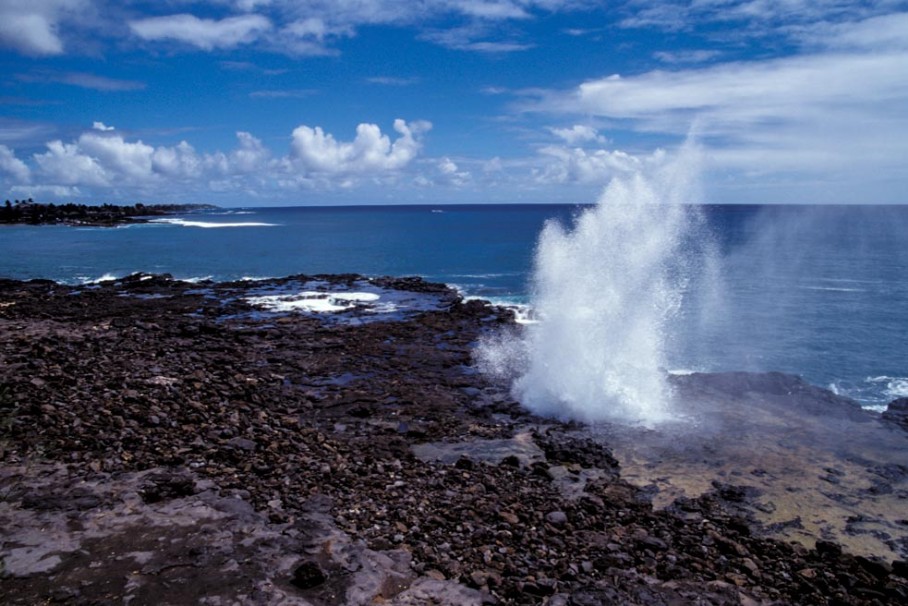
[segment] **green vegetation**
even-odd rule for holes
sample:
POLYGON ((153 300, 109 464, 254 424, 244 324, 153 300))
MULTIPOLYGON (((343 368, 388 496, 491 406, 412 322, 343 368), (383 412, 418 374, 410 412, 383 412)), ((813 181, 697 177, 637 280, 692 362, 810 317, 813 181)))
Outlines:
POLYGON ((62 204, 44 204, 35 202, 31 198, 24 200, 6 201, 0 209, 0 224, 27 224, 112 225, 133 222, 143 222, 143 217, 164 215, 195 210, 203 210, 217 208, 210 205, 186 204, 163 204, 147 205, 140 203, 132 205, 91 205, 70 203, 62 204))

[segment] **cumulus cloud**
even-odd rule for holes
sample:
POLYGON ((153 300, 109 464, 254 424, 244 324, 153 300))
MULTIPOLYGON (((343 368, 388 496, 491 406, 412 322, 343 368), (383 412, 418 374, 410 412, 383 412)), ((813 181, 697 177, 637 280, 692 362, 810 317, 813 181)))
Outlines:
POLYGON ((457 187, 461 187, 467 184, 471 181, 471 176, 470 172, 462 169, 458 164, 448 157, 443 157, 437 163, 437 169, 440 174, 440 182, 457 187))
POLYGON ((576 145, 589 142, 606 143, 606 138, 599 134, 597 130, 587 125, 574 125, 569 128, 549 128, 550 132, 564 141, 569 145, 576 145))
MULTIPOLYGON (((155 148, 151 156, 150 172, 166 179, 192 179, 201 176, 206 166, 210 166, 212 162, 210 158, 199 156, 191 145, 184 140, 175 146, 170 147, 162 146, 155 148)), ((140 178, 145 179, 151 178, 151 174, 145 174, 140 178)))
POLYGON ((427 122, 406 123, 402 118, 394 121, 394 129, 400 136, 392 143, 389 137, 383 134, 377 125, 364 123, 357 126, 355 139, 350 142, 340 142, 317 126, 313 128, 305 125, 298 127, 292 132, 292 159, 296 165, 306 170, 321 173, 347 173, 376 172, 400 169, 410 162, 420 150, 420 136, 431 128, 431 124, 427 122))
POLYGON ((267 168, 270 153, 257 138, 246 132, 237 132, 238 147, 229 153, 200 154, 187 142, 183 141, 174 146, 152 146, 140 141, 128 141, 124 137, 104 131, 93 130, 84 133, 74 142, 53 141, 47 144, 47 151, 33 156, 43 178, 56 184, 109 187, 114 186, 126 187, 169 183, 211 175, 223 176, 248 174, 267 168))
POLYGON ((252 173, 266 168, 271 158, 271 153, 258 138, 247 132, 237 132, 237 138, 239 143, 239 147, 231 153, 231 162, 238 173, 252 173))
POLYGON ((10 177, 14 182, 21 183, 27 183, 30 179, 30 170, 26 164, 15 156, 14 151, 4 145, 0 145, 0 173, 3 173, 10 177))
POLYGON ((147 41, 175 40, 204 50, 227 49, 255 41, 262 34, 272 28, 271 21, 264 16, 251 14, 225 18, 221 20, 203 19, 187 13, 168 16, 147 18, 129 22, 129 28, 138 36, 147 41))
POLYGON ((660 161, 665 154, 659 149, 651 155, 641 157, 619 150, 607 150, 603 149, 589 150, 559 146, 545 146, 538 151, 545 160, 543 167, 534 172, 536 181, 542 183, 559 183, 604 184, 617 175, 639 171, 644 165, 660 161))
MULTIPOLYGON (((278 157, 250 132, 236 132, 237 146, 227 151, 199 152, 186 140, 172 146, 155 146, 138 139, 130 139, 99 120, 73 141, 54 140, 46 143, 46 150, 31 155, 32 168, 9 148, 0 144, 0 178, 8 186, 37 181, 45 194, 77 188, 90 193, 135 189, 144 192, 196 191, 207 186, 209 191, 256 191, 260 188, 303 187, 326 190, 357 187, 365 180, 391 183, 421 152, 423 136, 432 126, 424 121, 407 122, 399 118, 392 124, 397 136, 393 139, 374 124, 359 124, 353 141, 340 141, 320 127, 300 126, 292 132, 290 150, 278 157)), ((461 182, 469 176, 449 160, 437 168, 449 184, 461 182)))
POLYGON ((81 152, 80 147, 77 143, 66 144, 59 140, 54 140, 46 144, 48 151, 42 154, 35 154, 34 158, 42 177, 48 180, 51 184, 70 185, 76 185, 80 184, 103 187, 110 185, 110 181, 105 170, 97 160, 81 152))

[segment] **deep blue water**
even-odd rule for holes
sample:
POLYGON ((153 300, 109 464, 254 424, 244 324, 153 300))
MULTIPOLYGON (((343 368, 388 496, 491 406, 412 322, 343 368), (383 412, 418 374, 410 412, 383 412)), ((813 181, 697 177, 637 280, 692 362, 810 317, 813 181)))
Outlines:
MULTIPOLYGON (((707 227, 697 236, 714 241, 719 279, 709 306, 692 295, 674 321, 678 328, 668 347, 672 367, 696 370, 779 370, 799 374, 819 385, 830 386, 871 406, 908 393, 908 296, 908 207, 787 207, 717 206, 703 208, 707 227)), ((369 275, 415 275, 455 285, 467 294, 502 301, 527 302, 536 236, 546 220, 557 219, 568 225, 581 207, 542 205, 480 205, 472 206, 311 207, 233 210, 180 216, 185 223, 158 223, 115 228, 79 228, 51 226, 0 226, 0 276, 23 279, 39 277, 74 283, 137 272, 169 273, 178 278, 210 278, 218 280, 320 273, 359 273, 369 275), (212 228, 192 224, 265 224, 212 228)))

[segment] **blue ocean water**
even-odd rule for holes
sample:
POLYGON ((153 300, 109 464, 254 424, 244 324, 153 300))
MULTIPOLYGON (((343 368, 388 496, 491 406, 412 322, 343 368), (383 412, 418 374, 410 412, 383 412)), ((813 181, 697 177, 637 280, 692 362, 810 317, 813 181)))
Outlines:
MULTIPOLYGON (((908 396, 908 291, 908 207, 748 206, 701 206, 706 225, 698 236, 712 240, 718 272, 709 304, 693 296, 679 310, 667 349, 673 370, 778 370, 802 375, 810 381, 858 399, 867 406, 880 406, 898 396, 908 396)), ((359 273, 367 275, 416 275, 457 286, 467 295, 512 303, 529 302, 533 256, 538 233, 548 219, 569 225, 583 207, 556 205, 472 205, 435 207, 419 206, 311 207, 236 209, 187 214, 158 222, 114 228, 78 228, 62 226, 5 226, 0 229, 0 276, 19 279, 46 278, 69 283, 79 283, 136 272, 169 273, 177 278, 227 280, 321 273, 359 273)))

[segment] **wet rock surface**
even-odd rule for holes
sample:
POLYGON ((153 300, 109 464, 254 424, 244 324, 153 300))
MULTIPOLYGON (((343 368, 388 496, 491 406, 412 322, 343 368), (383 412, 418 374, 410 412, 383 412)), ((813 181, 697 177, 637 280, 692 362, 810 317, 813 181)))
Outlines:
MULTIPOLYGON (((529 416, 502 389, 471 370, 471 346, 484 332, 512 321, 510 313, 476 301, 464 302, 444 287, 412 279, 368 280, 359 276, 298 277, 266 284, 186 284, 158 276, 135 276, 90 287, 63 286, 44 281, 0 282, 0 594, 8 604, 564 604, 892 604, 908 602, 907 564, 853 556, 830 540, 809 548, 764 537, 741 507, 759 497, 733 481, 717 483, 696 498, 680 498, 666 509, 654 509, 648 492, 627 482, 607 444, 578 434, 577 427, 529 416), (434 309, 391 315, 384 321, 355 322, 374 311, 350 306, 348 322, 324 321, 319 315, 259 313, 245 298, 254 288, 278 288, 294 281, 348 289, 365 284, 433 297, 434 309)), ((891 487, 901 469, 879 469, 891 487)))

